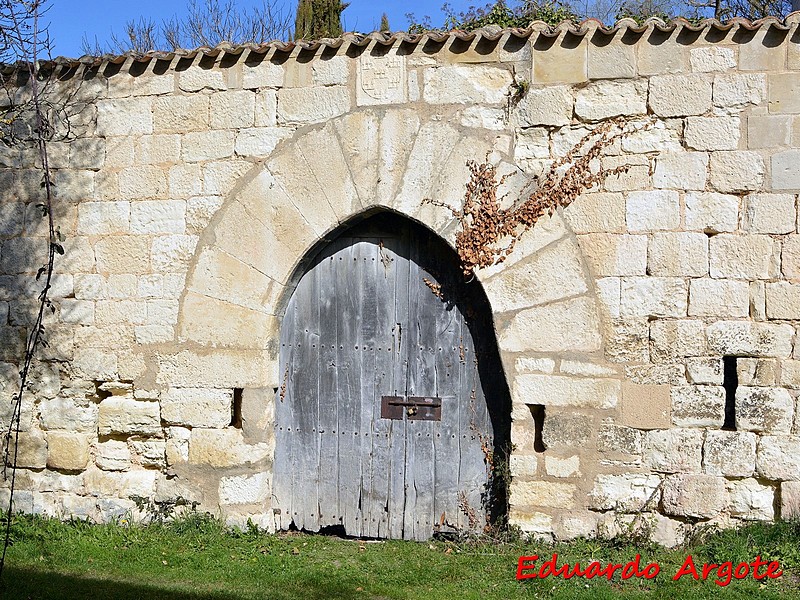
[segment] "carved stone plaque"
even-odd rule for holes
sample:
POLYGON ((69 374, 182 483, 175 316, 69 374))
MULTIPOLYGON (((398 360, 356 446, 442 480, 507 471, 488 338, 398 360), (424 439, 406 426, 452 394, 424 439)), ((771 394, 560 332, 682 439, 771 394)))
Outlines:
POLYGON ((405 65, 405 57, 396 55, 374 56, 366 54, 361 56, 358 63, 357 100, 358 105, 367 105, 401 103, 407 101, 407 77, 405 65))

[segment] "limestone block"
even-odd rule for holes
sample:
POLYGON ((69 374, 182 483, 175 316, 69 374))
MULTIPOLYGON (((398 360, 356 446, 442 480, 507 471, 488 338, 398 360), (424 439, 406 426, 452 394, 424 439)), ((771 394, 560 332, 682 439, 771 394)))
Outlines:
POLYGON ((595 510, 613 510, 623 512, 638 512, 647 507, 658 505, 659 497, 658 487, 661 481, 660 476, 653 474, 625 474, 623 475, 598 475, 595 479, 594 485, 588 496, 589 508, 595 510))
POLYGON ((681 474, 665 477, 662 498, 664 512, 668 515, 683 517, 706 519, 715 517, 729 505, 729 498, 724 479, 710 475, 700 474, 681 474))
POLYGON ((350 111, 350 93, 348 87, 331 87, 282 88, 278 93, 278 100, 277 115, 279 124, 290 123, 315 123, 322 122, 350 111))
POLYGON ((757 446, 756 469, 759 476, 770 480, 787 481, 800 481, 800 436, 767 436, 759 437, 757 446))
POLYGON ((800 314, 800 285, 786 282, 766 283, 766 308, 768 319, 786 319, 788 320, 797 319, 800 314))
POLYGON ((259 90, 255 97, 255 115, 254 124, 256 128, 265 127, 274 127, 277 123, 277 92, 270 90, 259 90))
POLYGON ((775 491, 773 487, 766 485, 762 485, 753 478, 726 482, 726 484, 730 499, 728 510, 732 516, 745 520, 766 520, 770 521, 774 519, 774 511, 773 506, 775 498, 775 491))
POLYGON ((689 316, 745 317, 749 316, 749 307, 750 287, 748 282, 735 280, 701 278, 691 280, 689 294, 689 305, 688 312, 689 316))
POLYGON ((669 385, 650 385, 633 383, 629 381, 622 381, 622 405, 621 416, 623 425, 640 429, 652 429, 669 427, 671 422, 670 415, 669 385))
POLYGON ((182 150, 182 160, 190 162, 197 162, 201 161, 223 159, 233 155, 234 149, 235 133, 231 131, 215 131, 186 133, 183 137, 182 150))
POLYGON ((549 138, 549 132, 547 128, 543 127, 529 127, 518 131, 516 139, 515 154, 514 153, 515 160, 540 159, 546 159, 550 157, 549 138))
POLYGON ((243 65, 242 87, 246 89, 252 89, 270 87, 281 87, 284 83, 284 69, 280 64, 276 64, 268 60, 264 60, 255 65, 243 65))
POLYGON ((676 191, 660 190, 653 191, 633 192, 628 194, 626 219, 628 230, 632 232, 643 232, 659 230, 677 229, 680 225, 680 209, 679 196, 676 191))
POLYGON ((248 90, 240 90, 212 94, 210 98, 210 113, 212 129, 236 129, 254 126, 255 110, 255 93, 248 90))
POLYGON ((514 453, 509 460, 509 469, 512 477, 525 476, 536 476, 538 465, 538 457, 536 454, 530 455, 521 455, 514 453))
POLYGON ((152 99, 146 98, 122 98, 110 100, 99 99, 96 103, 97 109, 97 121, 96 134, 103 137, 152 134, 154 124, 152 99), (124 114, 124 118, 119 117, 124 114))
POLYGON ((510 488, 510 503, 512 507, 525 506, 538 506, 569 509, 575 507, 574 496, 577 487, 572 484, 542 481, 512 481, 510 488))
POLYGON ((197 164, 179 164, 171 167, 168 172, 168 177, 169 195, 175 199, 183 199, 200 193, 202 189, 201 167, 197 164))
POLYGON ((657 277, 624 277, 621 283, 621 298, 620 313, 622 317, 675 317, 686 316, 687 308, 688 286, 686 280, 679 278, 657 277))
POLYGON ((156 236, 152 242, 151 253, 153 271, 159 273, 180 273, 185 271, 197 245, 197 236, 181 235, 156 236))
POLYGON ((684 190, 702 190, 706 188, 708 155, 702 152, 686 152, 668 153, 660 153, 656 160, 656 166, 653 178, 653 185, 657 188, 684 190))
POLYGON ((785 358, 791 356, 792 340, 794 329, 790 325, 739 321, 720 321, 714 323, 707 328, 709 350, 714 354, 725 355, 743 355, 785 358))
POLYGON ((553 373, 555 366, 555 361, 548 358, 536 358, 521 356, 515 362, 515 368, 518 373, 532 372, 553 373))
POLYGON ((793 520, 800 519, 800 482, 787 481, 780 484, 780 500, 781 498, 780 513, 781 519, 786 520, 793 520))
POLYGON ((171 424, 183 425, 191 427, 220 428, 229 424, 231 419, 232 390, 228 389, 186 388, 171 388, 163 396, 161 400, 162 419, 171 424))
POLYGON ((595 279, 596 286, 595 290, 599 304, 605 320, 610 318, 617 319, 620 317, 620 279, 613 277, 595 279))
POLYGON ((166 455, 167 464, 170 466, 188 462, 189 443, 191 432, 189 429, 181 427, 169 427, 167 430, 166 455))
POLYGON ((112 274, 107 276, 106 280, 108 293, 108 298, 113 299, 127 299, 136 295, 137 283, 137 276, 130 274, 112 274))
POLYGON ((80 399, 76 399, 61 397, 57 397, 51 400, 45 400, 40 403, 41 421, 43 428, 49 431, 56 430, 61 430, 79 432, 93 432, 97 429, 98 410, 96 404, 79 405, 80 399))
POLYGON ((706 235, 699 233, 658 233, 653 235, 650 241, 648 255, 648 274, 656 276, 692 276, 696 277, 708 274, 708 239, 706 235))
POLYGON ((207 465, 214 467, 226 467, 239 466, 251 463, 256 463, 270 456, 270 449, 267 443, 251 444, 245 443, 241 430, 232 428, 224 429, 198 429, 192 429, 189 445, 188 461, 190 464, 207 465))
POLYGON ((168 135, 160 135, 142 136, 136 140, 135 159, 135 164, 158 164, 175 162, 180 155, 181 136, 174 134, 168 135))
POLYGON ((515 109, 514 116, 517 124, 521 127, 527 127, 543 125, 548 126, 562 126, 570 124, 573 112, 574 99, 570 88, 566 86, 548 86, 541 88, 530 88, 515 109))
POLYGON ((597 445, 598 452, 619 453, 630 455, 641 455, 643 448, 644 433, 639 429, 631 427, 617 425, 612 423, 603 423, 598 430, 597 445))
POLYGON ((744 204, 742 228, 746 231, 757 233, 778 234, 794 233, 796 226, 796 220, 795 197, 790 194, 749 194, 744 199, 744 204))
POLYGON ((580 476, 580 463, 579 456, 575 455, 567 458, 560 458, 553 456, 545 456, 545 470, 546 474, 553 477, 566 478, 580 476))
POLYGON ((727 193, 737 193, 761 189, 764 182, 765 167, 763 159, 760 154, 749 151, 720 151, 711 154, 710 167, 710 183, 718 192, 727 193))
POLYGON ((715 106, 723 108, 743 108, 748 105, 758 105, 765 101, 767 94, 766 87, 767 83, 765 74, 750 74, 736 73, 715 76, 713 90, 713 102, 715 106))
POLYGON ((209 96, 205 95, 176 96, 171 95, 157 98, 153 102, 153 121, 156 130, 162 133, 174 132, 181 133, 191 131, 206 130, 210 124, 210 115, 209 111, 210 103, 209 96))
POLYGON ((704 72, 727 71, 736 68, 737 64, 736 52, 734 48, 717 46, 693 48, 690 51, 690 61, 692 72, 704 72))
POLYGON ((223 199, 218 196, 197 196, 189 199, 186 204, 186 233, 199 235, 206 227, 210 223, 211 219, 223 203, 223 199))
POLYGON ((625 165, 626 171, 614 175, 610 175, 603 181, 603 190, 610 192, 628 191, 651 187, 652 172, 649 158, 645 156, 626 155, 622 156, 604 156, 601 160, 603 168, 609 171, 625 165))
POLYGON ((99 443, 95 446, 96 452, 95 457, 95 461, 99 469, 106 471, 127 471, 131 466, 131 456, 129 448, 126 443, 121 441, 110 440, 108 441, 99 443))
POLYGON ((503 271, 502 275, 491 278, 483 284, 494 312, 504 312, 528 307, 532 305, 542 304, 563 298, 587 293, 588 289, 585 279, 577 245, 571 239, 557 244, 550 245, 533 256, 521 260, 503 271))
POLYGON ((128 199, 151 198, 161 198, 166 195, 167 189, 166 171, 158 166, 143 165, 141 166, 126 168, 122 169, 119 174, 119 186, 121 197, 128 199))
POLYGON ((149 270, 149 246, 147 238, 136 236, 115 236, 100 239, 95 243, 94 248, 97 264, 97 268, 100 273, 143 273, 149 270))
MULTIPOLYGON (((18 434, 16 450, 16 467, 24 469, 41 469, 45 467, 48 459, 48 449, 45 437, 40 431, 33 430, 29 431, 22 431, 18 434)), ((12 444, 9 458, 14 455, 14 449, 12 444)), ((0 439, 5 443, 5 433, 0 439)))
POLYGON ((800 389, 800 361, 796 360, 786 360, 780 362, 780 378, 779 382, 781 386, 793 389, 800 389))
POLYGON ((241 130, 236 136, 235 145, 235 151, 238 156, 267 156, 274 150, 278 143, 290 135, 290 131, 284 128, 270 127, 260 127, 241 130))
POLYGON ((651 77, 649 92, 649 106, 656 115, 666 117, 673 117, 702 114, 711 108, 712 92, 712 85, 710 79, 702 75, 665 75, 651 77))
POLYGON ((800 235, 789 235, 784 238, 782 253, 782 266, 783 274, 786 278, 794 280, 800 279, 800 235))
POLYGON ((736 358, 736 362, 737 380, 739 385, 761 387, 773 386, 777 384, 778 378, 778 365, 779 361, 775 359, 736 358))
POLYGON ((153 440, 141 441, 137 440, 130 443, 136 455, 136 462, 142 466, 147 467, 163 468, 165 465, 165 454, 166 442, 161 440, 153 440))
POLYGON ((643 235, 618 235, 602 233, 579 235, 578 240, 587 262, 593 273, 597 277, 633 275, 645 275, 647 267, 647 237, 643 235))
POLYGON ((756 448, 756 437, 755 433, 737 431, 707 430, 703 450, 703 469, 705 473, 716 476, 737 477, 751 477, 755 471, 756 448))
POLYGON ((83 325, 92 325, 95 321, 95 302, 84 300, 65 299, 60 302, 60 322, 83 325))
POLYGON ((640 365, 626 365, 624 371, 625 376, 633 383, 647 385, 683 385, 686 381, 686 367, 682 364, 655 364, 649 363, 640 365))
POLYGON ((739 147, 741 123, 739 117, 721 117, 690 117, 686 119, 685 140, 688 147, 698 150, 737 150, 739 147))
POLYGON ((636 76, 636 59, 634 45, 611 43, 602 46, 592 43, 588 43, 588 75, 590 80, 603 79, 612 79, 631 78, 636 76))
POLYGON ((96 314, 95 320, 98 325, 103 326, 111 324, 143 324, 146 319, 146 305, 143 301, 129 300, 121 300, 119 301, 98 301, 95 312, 96 314))
POLYGON ((127 233, 129 229, 130 209, 130 201, 117 201, 115 202, 83 202, 78 205, 78 225, 77 232, 81 235, 102 235, 118 233, 127 233))
POLYGON ((77 373, 87 378, 100 380, 116 378, 117 364, 117 358, 115 354, 111 353, 99 353, 96 348, 90 348, 85 350, 76 350, 73 365, 77 373))
MULTIPOLYGON (((658 120, 654 123, 635 121, 629 124, 631 128, 636 128, 622 139, 621 146, 625 152, 636 154, 655 152, 679 152, 683 150, 681 130, 675 126, 674 121, 658 120)), ((627 161, 633 157, 625 157, 627 161)))
POLYGON ((670 473, 695 473, 700 472, 702 455, 703 431, 694 429, 670 429, 648 431, 645 438, 643 456, 645 466, 655 471, 670 473))
POLYGON ((542 431, 542 441, 546 448, 563 446, 571 449, 583 447, 592 436, 593 426, 591 418, 587 415, 561 412, 555 412, 551 410, 545 416, 542 431))
POLYGON ((130 213, 130 229, 132 233, 141 234, 156 234, 167 233, 182 234, 185 230, 185 224, 186 202, 181 200, 169 200, 165 201, 139 201, 132 204, 130 213))
POLYGON ((541 538, 547 540, 552 540, 552 516, 544 513, 527 510, 517 510, 512 508, 509 512, 509 522, 520 528, 520 530, 536 538, 541 538))
POLYGON ((178 86, 181 90, 189 92, 195 92, 206 89, 217 90, 223 90, 227 89, 224 72, 220 70, 198 65, 194 65, 178 73, 178 86))
POLYGON ((779 266, 780 246, 779 242, 765 235, 743 235, 721 234, 712 237, 709 242, 710 258, 710 273, 712 278, 727 278, 752 280, 757 279, 769 279, 779 276, 779 266))
POLYGON ((649 325, 646 318, 639 318, 635 319, 615 319, 611 321, 607 336, 605 350, 607 357, 613 362, 646 362, 650 361, 649 346, 649 325))
POLYGON ((555 518, 553 525, 555 538, 560 541, 568 541, 580 538, 590 539, 596 537, 598 521, 598 515, 590 512, 574 512, 562 513, 555 518))
POLYGON ((587 80, 587 39, 584 38, 576 44, 571 36, 563 37, 554 40, 546 47, 541 47, 537 44, 533 44, 533 82, 537 84, 544 83, 579 83, 587 80))
POLYGON ((631 116, 647 114, 647 81, 641 79, 633 81, 603 81, 592 83, 578 91, 575 103, 575 113, 578 118, 584 121, 597 121, 619 116, 631 116))
MULTIPOLYGON (((768 88, 769 112, 773 114, 788 113, 795 114, 800 113, 800 73, 773 73, 769 74, 768 88)), ((783 70, 782 65, 777 70, 783 70)))
POLYGON ((47 467, 52 469, 72 471, 78 471, 86 468, 89 458, 89 440, 87 435, 78 433, 58 432, 48 432, 47 437, 47 448, 48 452, 47 467))
POLYGON ((772 155, 771 160, 772 184, 772 189, 779 190, 800 190, 800 168, 797 167, 800 162, 800 150, 792 149, 772 155))
POLYGON ((161 433, 161 426, 158 403, 137 401, 129 398, 113 396, 101 401, 99 408, 99 431, 100 435, 121 434, 134 434, 149 435, 161 433))
POLYGON ((262 504, 269 498, 270 490, 270 477, 268 473, 259 473, 251 476, 243 476, 225 477, 221 478, 218 491, 221 504, 225 505, 238 504, 262 504))
POLYGON ((253 166, 252 162, 245 160, 233 160, 229 159, 225 160, 205 163, 202 170, 203 184, 203 190, 206 195, 227 195, 244 174, 248 172, 253 166))
POLYGON ((512 81, 512 76, 508 70, 486 65, 474 65, 452 64, 429 68, 424 71, 424 101, 433 104, 498 104, 506 102, 508 91, 512 81))
POLYGON ((605 379, 578 378, 563 376, 531 374, 522 374, 515 377, 512 386, 514 398, 527 404, 540 404, 548 406, 561 406, 603 408, 615 408, 620 394, 620 381, 605 379))
POLYGON ((794 406, 794 400, 787 389, 779 388, 753 387, 739 386, 736 391, 735 404, 737 429, 770 434, 789 433, 793 422, 794 406))
POLYGON ((601 338, 596 308, 590 298, 581 297, 573 299, 519 311, 513 317, 508 325, 499 332, 499 345, 502 350, 513 352, 533 350, 541 352, 575 350, 591 352, 601 348, 601 338))
POLYGON ((720 386, 701 385, 703 386, 676 386, 671 388, 672 410, 672 418, 673 424, 679 427, 721 427, 725 419, 725 390, 720 386))
POLYGON ((786 146, 791 143, 792 125, 792 116, 758 115, 749 115, 747 118, 747 145, 749 149, 772 148, 782 146, 786 146))

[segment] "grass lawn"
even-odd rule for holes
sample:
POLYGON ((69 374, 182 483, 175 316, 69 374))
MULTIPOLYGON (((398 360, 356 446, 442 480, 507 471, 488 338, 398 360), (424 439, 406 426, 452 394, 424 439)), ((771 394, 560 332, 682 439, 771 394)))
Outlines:
POLYGON ((145 526, 92 525, 81 522, 66 523, 27 516, 16 516, 0 596, 9 600, 48 599, 131 600, 135 599, 208 600, 271 599, 385 599, 588 598, 599 600, 606 598, 800 598, 800 523, 750 526, 739 531, 716 533, 693 545, 673 550, 623 543, 584 541, 555 545, 517 541, 446 542, 415 543, 398 541, 372 542, 293 533, 273 535, 225 530, 217 521, 197 514, 171 523, 145 526), (634 577, 622 582, 619 570, 610 582, 605 577, 585 577, 515 580, 519 555, 540 555, 540 561, 559 554, 559 564, 580 562, 624 563, 640 552, 642 563, 657 562, 662 572, 652 580, 634 577), (704 582, 687 576, 676 582, 671 579, 690 553, 700 570, 704 562, 752 562, 758 555, 767 560, 778 560, 784 573, 776 579, 753 580, 752 575, 723 587, 715 584, 716 572, 704 582))

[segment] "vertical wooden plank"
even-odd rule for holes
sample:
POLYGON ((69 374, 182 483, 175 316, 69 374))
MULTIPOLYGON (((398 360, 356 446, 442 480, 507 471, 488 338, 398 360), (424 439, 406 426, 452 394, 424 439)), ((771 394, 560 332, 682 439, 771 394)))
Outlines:
MULTIPOLYGON (((384 274, 388 285, 394 286, 394 292, 388 297, 394 305, 379 305, 379 311, 384 310, 393 317, 391 358, 392 362, 392 377, 389 395, 407 396, 408 348, 409 267, 407 234, 399 238, 387 239, 381 254, 381 261, 391 267, 384 274)), ((406 508, 408 504, 409 486, 411 482, 407 480, 406 460, 407 444, 407 422, 403 420, 390 420, 389 425, 389 442, 390 456, 389 469, 390 475, 388 497, 389 529, 390 537, 402 538, 407 537, 406 508)), ((379 268, 378 280, 382 275, 379 268)))
POLYGON ((340 504, 339 459, 339 412, 346 399, 339 397, 338 380, 343 375, 337 362, 338 346, 338 324, 340 320, 340 298, 334 285, 342 271, 341 262, 342 258, 341 241, 336 239, 325 251, 314 269, 317 279, 320 332, 319 349, 318 423, 315 434, 319 442, 318 447, 319 457, 318 514, 320 514, 320 526, 339 525, 343 509, 340 504))
POLYGON ((436 340, 433 340, 435 352, 436 395, 442 399, 442 417, 434 442, 434 526, 439 525, 442 531, 451 531, 456 529, 458 521, 458 486, 460 462, 459 439, 459 404, 458 392, 460 385, 459 365, 460 361, 459 347, 462 321, 461 315, 457 307, 452 304, 457 299, 449 297, 457 287, 454 278, 461 275, 446 271, 447 264, 437 259, 434 264, 440 277, 437 281, 445 292, 444 298, 439 299, 436 340))
POLYGON ((362 514, 364 535, 370 537, 388 537, 388 517, 387 508, 390 476, 389 453, 389 422, 380 416, 380 397, 390 393, 392 364, 391 349, 391 333, 394 314, 386 310, 387 302, 393 308, 394 285, 388 286, 390 279, 384 277, 384 267, 380 260, 380 238, 364 238, 358 243, 363 260, 360 342, 363 349, 361 400, 362 429, 367 435, 362 437, 362 514))
POLYGON ((288 529, 292 521, 292 479, 293 447, 291 433, 287 429, 291 421, 291 411, 293 386, 288 378, 293 371, 293 359, 295 352, 295 296, 293 295, 287 306, 281 329, 281 346, 279 360, 280 385, 275 398, 275 427, 276 445, 273 472, 273 485, 274 507, 280 510, 278 517, 278 527, 282 530, 288 529))
POLYGON ((292 418, 293 458, 293 484, 292 515, 297 528, 318 531, 319 438, 317 434, 320 367, 320 347, 319 273, 315 265, 302 279, 303 289, 298 295, 296 307, 296 320, 298 327, 298 345, 291 378, 294 388, 292 418))
MULTIPOLYGON (((411 238, 409 260, 409 357, 408 396, 434 396, 436 391, 435 353, 433 348, 440 329, 439 316, 443 311, 441 302, 426 284, 425 279, 432 280, 433 276, 421 266, 424 257, 429 257, 429 249, 421 237, 415 236, 411 238)), ((439 425, 437 421, 412 420, 408 422, 407 445, 407 479, 411 478, 413 484, 409 486, 408 499, 413 500, 413 505, 407 499, 406 522, 412 521, 413 539, 424 540, 431 538, 433 527, 435 466, 434 453, 434 441, 439 425)))
POLYGON ((337 254, 339 258, 336 280, 332 282, 338 302, 338 313, 336 317, 338 325, 338 354, 336 363, 338 371, 339 423, 339 492, 343 522, 347 535, 362 536, 361 503, 361 459, 360 444, 361 422, 361 395, 360 388, 361 374, 360 363, 361 349, 358 341, 361 317, 360 311, 361 299, 360 262, 353 238, 346 238, 337 254))

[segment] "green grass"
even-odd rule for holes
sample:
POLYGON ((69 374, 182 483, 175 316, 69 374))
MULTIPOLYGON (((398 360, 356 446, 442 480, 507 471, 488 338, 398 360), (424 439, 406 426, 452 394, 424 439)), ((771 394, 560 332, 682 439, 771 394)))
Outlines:
POLYGON ((26 516, 16 516, 13 525, 13 544, 10 548, 0 592, 3 599, 78 599, 101 600, 165 599, 178 600, 423 598, 427 599, 552 598, 601 600, 608 598, 800 598, 800 523, 761 525, 715 534, 689 547, 669 551, 649 545, 637 547, 633 543, 581 541, 553 546, 539 543, 484 541, 457 543, 442 541, 419 543, 397 541, 369 542, 300 534, 267 535, 256 532, 226 531, 220 523, 208 517, 195 515, 166 524, 144 526, 92 525, 77 521, 67 523, 26 516), (626 581, 584 578, 515 580, 517 560, 520 555, 550 556, 554 551, 559 553, 559 564, 592 561, 623 563, 641 552, 643 563, 653 561, 662 567, 655 581, 633 578, 626 581), (785 573, 780 578, 763 582, 748 579, 734 580, 726 587, 685 577, 676 583, 670 579, 689 553, 697 562, 752 561, 756 555, 779 561, 785 573))

